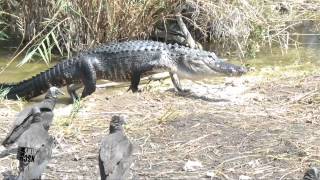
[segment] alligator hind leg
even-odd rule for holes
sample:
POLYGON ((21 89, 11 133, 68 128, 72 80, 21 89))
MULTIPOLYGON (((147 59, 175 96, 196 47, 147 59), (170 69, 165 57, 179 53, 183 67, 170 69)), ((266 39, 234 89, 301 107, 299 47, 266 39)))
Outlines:
POLYGON ((138 86, 140 82, 141 74, 142 73, 134 72, 132 75, 131 80, 131 84, 128 90, 128 91, 130 90, 134 93, 139 91, 138 86))
POLYGON ((83 98, 93 93, 96 89, 96 83, 97 77, 95 68, 93 64, 93 62, 97 59, 93 59, 93 57, 84 57, 86 58, 82 60, 81 69, 81 79, 84 86, 83 92, 82 93, 81 98, 83 98))
POLYGON ((79 99, 79 97, 77 93, 75 92, 82 87, 82 84, 71 84, 67 86, 67 90, 72 99, 73 103, 74 102, 79 99))
POLYGON ((181 86, 179 78, 177 74, 175 73, 169 72, 171 73, 169 73, 174 86, 178 91, 179 92, 185 93, 191 91, 188 89, 183 89, 181 86))

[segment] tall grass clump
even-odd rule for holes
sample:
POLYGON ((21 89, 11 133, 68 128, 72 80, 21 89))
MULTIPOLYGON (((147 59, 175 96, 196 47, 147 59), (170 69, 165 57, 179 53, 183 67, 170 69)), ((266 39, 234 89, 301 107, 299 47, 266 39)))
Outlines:
POLYGON ((192 31, 194 37, 204 43, 209 43, 210 46, 218 52, 234 52, 243 57, 247 55, 253 55, 260 47, 271 46, 279 46, 284 49, 288 48, 289 44, 295 42, 290 36, 296 26, 306 21, 315 21, 320 25, 320 14, 316 12, 320 10, 320 1, 292 1, 285 3, 277 1, 243 0, 214 1, 206 0, 185 0, 182 6, 184 18, 193 28, 192 31))
POLYGON ((14 13, 19 17, 14 20, 18 26, 23 28, 18 28, 17 32, 21 34, 24 45, 20 52, 27 51, 27 54, 20 64, 26 63, 35 56, 39 56, 47 62, 51 61, 51 54, 54 50, 62 55, 70 56, 75 51, 79 51, 91 47, 95 44, 112 41, 136 38, 143 39, 147 38, 153 28, 153 24, 159 20, 165 13, 171 9, 172 5, 176 1, 146 0, 133 1, 129 0, 57 0, 40 1, 40 3, 34 3, 34 1, 28 0, 19 3, 16 8, 18 10, 14 13))
POLYGON ((83 105, 82 104, 81 99, 78 99, 74 101, 72 105, 72 109, 70 114, 70 118, 73 119, 74 119, 77 114, 78 114, 81 109, 83 105))
POLYGON ((8 26, 7 21, 6 23, 6 19, 4 15, 5 11, 4 13, 2 6, 3 8, 3 2, 4 1, 0 0, 0 41, 3 41, 8 39, 8 34, 7 36, 6 30, 8 26))
POLYGON ((2 102, 6 97, 10 90, 10 88, 0 88, 0 102, 2 102))

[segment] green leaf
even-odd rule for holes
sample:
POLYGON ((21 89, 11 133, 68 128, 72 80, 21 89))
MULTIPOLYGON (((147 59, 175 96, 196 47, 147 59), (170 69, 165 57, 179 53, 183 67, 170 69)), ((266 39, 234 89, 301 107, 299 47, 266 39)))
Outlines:
POLYGON ((8 35, 3 32, 0 31, 0 40, 7 40, 8 39, 8 35))
POLYGON ((36 53, 37 49, 36 47, 35 49, 34 49, 29 53, 26 54, 26 55, 17 66, 18 67, 20 67, 31 60, 35 53, 36 53))
POLYGON ((46 48, 43 44, 43 41, 37 49, 40 54, 42 59, 44 60, 46 64, 48 64, 48 60, 47 57, 44 52, 46 52, 46 48), (43 51, 41 47, 44 47, 44 49, 43 51))
POLYGON ((61 49, 55 34, 53 32, 51 35, 54 41, 55 45, 58 49, 61 55, 63 55, 63 53, 61 49))
POLYGON ((45 44, 45 42, 42 43, 42 44, 44 55, 45 53, 46 60, 45 60, 47 64, 47 66, 50 61, 50 56, 49 58, 50 55, 49 54, 51 53, 45 44))

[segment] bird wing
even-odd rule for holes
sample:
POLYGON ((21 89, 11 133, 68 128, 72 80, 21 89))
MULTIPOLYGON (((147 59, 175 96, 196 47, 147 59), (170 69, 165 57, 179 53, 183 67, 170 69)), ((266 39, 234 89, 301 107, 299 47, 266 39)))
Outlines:
POLYGON ((128 173, 130 171, 128 171, 132 162, 132 158, 130 156, 132 155, 133 147, 132 143, 130 142, 126 136, 124 136, 117 146, 115 153, 120 155, 116 155, 113 157, 118 158, 116 157, 120 158, 118 159, 113 160, 117 163, 114 168, 110 175, 110 179, 127 179, 128 173))
POLYGON ((130 166, 130 164, 128 160, 129 157, 132 153, 132 145, 131 143, 123 133, 124 132, 118 132, 108 136, 102 143, 100 151, 100 160, 101 160, 104 167, 104 171, 106 176, 110 176, 111 179, 111 177, 120 178, 117 176, 122 176, 123 174, 122 172, 126 171, 130 166))
POLYGON ((111 143, 113 142, 111 136, 111 134, 104 139, 103 140, 101 144, 99 158, 100 156, 100 160, 102 163, 105 174, 105 175, 109 175, 109 174, 112 170, 112 164, 109 163, 111 163, 112 149, 113 144, 111 143))
POLYGON ((21 112, 16 115, 16 118, 12 127, 4 141, 1 144, 5 146, 14 143, 19 136, 25 131, 26 131, 32 122, 33 118, 33 112, 47 112, 52 111, 52 105, 44 100, 44 101, 41 102, 25 108, 21 112))
POLYGON ((303 180, 319 180, 320 178, 320 171, 317 169, 319 168, 313 167, 309 169, 305 172, 305 173, 303 177, 303 180))
POLYGON ((2 143, 2 145, 8 145, 14 143, 19 136, 24 132, 27 130, 31 123, 32 123, 33 115, 33 114, 31 113, 36 112, 32 109, 36 107, 30 107, 26 108, 21 112, 18 114, 13 126, 6 137, 2 143))
POLYGON ((16 117, 14 124, 14 126, 19 126, 21 124, 32 115, 32 109, 35 107, 31 106, 29 107, 27 107, 17 114, 16 117))
POLYGON ((41 176, 48 163, 51 158, 52 150, 52 148, 54 144, 54 138, 51 136, 46 136, 48 137, 43 137, 43 142, 44 142, 35 155, 34 161, 29 163, 28 164, 26 167, 24 167, 23 171, 19 176, 20 179, 39 179, 41 176))
POLYGON ((117 152, 121 152, 121 157, 122 157, 121 159, 127 158, 131 156, 133 151, 133 146, 131 142, 129 140, 124 134, 123 137, 117 146, 117 152))
POLYGON ((20 112, 16 115, 16 119, 14 125, 14 126, 18 126, 24 122, 28 117, 30 117, 34 111, 35 107, 36 109, 36 111, 45 112, 52 111, 52 105, 47 102, 45 100, 41 102, 25 108, 20 112))
POLYGON ((37 123, 32 123, 28 129, 16 140, 16 144, 17 142, 18 146, 25 147, 36 148, 34 149, 40 148, 43 143, 44 145, 49 137, 48 131, 44 128, 41 122, 35 122, 37 123))
POLYGON ((127 151, 126 149, 123 149, 123 142, 124 138, 127 138, 121 133, 123 132, 119 132, 109 135, 102 141, 100 151, 100 158, 103 163, 106 175, 107 175, 111 174, 114 169, 119 163, 123 158, 126 155, 127 151))

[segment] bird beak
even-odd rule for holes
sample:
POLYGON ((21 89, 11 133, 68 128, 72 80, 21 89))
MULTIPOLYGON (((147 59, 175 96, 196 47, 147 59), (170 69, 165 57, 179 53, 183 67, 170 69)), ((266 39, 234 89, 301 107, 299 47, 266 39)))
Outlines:
POLYGON ((126 117, 124 120, 124 125, 127 125, 128 123, 128 121, 126 117))
POLYGON ((128 119, 127 115, 122 114, 121 116, 120 114, 122 121, 123 119, 123 123, 124 125, 128 124, 128 119))

